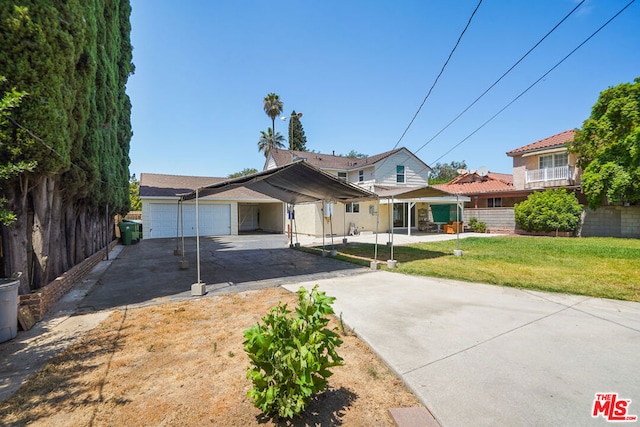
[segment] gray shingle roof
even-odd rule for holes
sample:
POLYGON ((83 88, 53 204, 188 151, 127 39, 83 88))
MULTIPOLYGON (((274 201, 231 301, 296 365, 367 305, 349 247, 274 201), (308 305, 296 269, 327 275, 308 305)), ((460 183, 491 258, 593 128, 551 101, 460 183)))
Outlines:
POLYGON ((334 155, 290 150, 284 150, 280 149, 271 151, 271 154, 277 166, 281 166, 290 163, 295 160, 303 158, 311 165, 323 170, 330 169, 345 170, 358 169, 368 165, 372 165, 406 148, 402 147, 397 149, 360 159, 334 155))
MULTIPOLYGON (((178 197, 182 194, 189 193, 195 189, 227 180, 229 178, 213 177, 189 176, 142 173, 140 177, 140 197, 178 197)), ((274 200, 269 197, 246 188, 237 188, 209 197, 210 199, 241 200, 274 200)))

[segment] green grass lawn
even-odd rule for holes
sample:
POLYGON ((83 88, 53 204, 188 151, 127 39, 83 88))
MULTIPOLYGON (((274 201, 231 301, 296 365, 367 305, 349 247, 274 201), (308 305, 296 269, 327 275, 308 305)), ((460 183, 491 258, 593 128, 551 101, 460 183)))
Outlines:
MULTIPOLYGON (((509 237, 471 238, 394 247, 394 257, 398 262, 397 271, 401 273, 438 277, 536 290, 567 293, 633 301, 640 301, 640 239, 520 237, 509 237), (453 256, 453 252, 458 246, 464 252, 462 257, 453 256)), ((374 246, 370 244, 352 244, 337 246, 339 255, 373 258, 374 246)), ((390 248, 384 245, 378 245, 378 260, 387 260, 390 255, 390 248)))

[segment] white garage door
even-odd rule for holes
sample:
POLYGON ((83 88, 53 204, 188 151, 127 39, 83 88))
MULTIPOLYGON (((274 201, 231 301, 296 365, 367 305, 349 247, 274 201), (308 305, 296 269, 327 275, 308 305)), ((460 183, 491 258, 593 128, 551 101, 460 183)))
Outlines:
MULTIPOLYGON (((201 236, 231 235, 231 209, 229 204, 199 204, 199 231, 201 236)), ((177 204, 164 204, 158 203, 149 205, 149 235, 143 237, 150 238, 157 238, 176 237, 176 229, 178 225, 179 236, 181 233, 181 225, 177 223, 178 208, 177 204)), ((183 205, 184 225, 184 236, 196 236, 196 217, 195 205, 183 205)))

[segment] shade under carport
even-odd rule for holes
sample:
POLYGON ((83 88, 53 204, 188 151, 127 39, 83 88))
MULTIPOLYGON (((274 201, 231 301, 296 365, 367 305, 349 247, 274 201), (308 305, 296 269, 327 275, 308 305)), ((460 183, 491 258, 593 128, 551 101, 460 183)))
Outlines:
POLYGON ((349 183, 312 166, 301 160, 296 162, 246 176, 228 180, 202 187, 181 196, 181 200, 189 200, 212 195, 240 187, 245 187, 290 204, 296 204, 323 201, 333 201, 342 202, 367 199, 376 199, 377 195, 353 184, 349 183))
POLYGON ((241 187, 247 188, 293 205, 303 203, 308 203, 322 201, 330 201, 345 202, 355 200, 377 199, 377 195, 353 184, 349 183, 312 166, 303 160, 299 160, 279 167, 246 176, 228 180, 198 188, 191 192, 181 195, 180 202, 196 199, 196 219, 197 283, 192 285, 192 295, 203 295, 205 285, 201 282, 200 271, 200 250, 198 226, 198 199, 241 187))

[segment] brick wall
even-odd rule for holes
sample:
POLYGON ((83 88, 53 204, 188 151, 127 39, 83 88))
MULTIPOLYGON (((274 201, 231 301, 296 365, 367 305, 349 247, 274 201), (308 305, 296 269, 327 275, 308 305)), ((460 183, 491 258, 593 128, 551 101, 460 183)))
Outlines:
MULTIPOLYGON (((51 307, 66 294, 90 272, 104 257, 104 249, 102 249, 75 266, 42 288, 29 294, 19 296, 19 305, 28 307, 36 320, 40 321, 51 307)), ((114 240, 109 245, 109 250, 113 249, 118 241, 114 240)))

